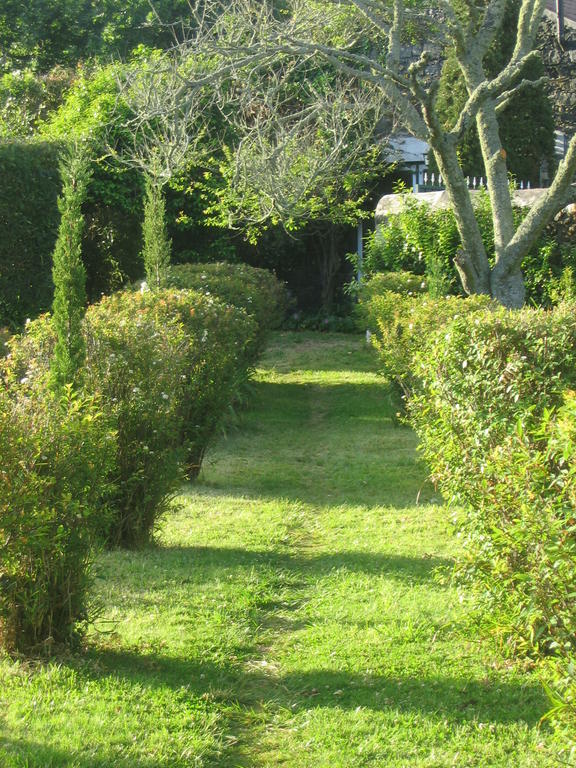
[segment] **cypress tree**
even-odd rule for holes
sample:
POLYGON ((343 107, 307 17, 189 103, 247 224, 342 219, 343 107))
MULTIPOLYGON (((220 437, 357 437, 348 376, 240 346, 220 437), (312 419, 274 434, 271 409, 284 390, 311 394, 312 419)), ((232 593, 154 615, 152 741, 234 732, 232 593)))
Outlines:
POLYGON ((54 296, 52 308, 53 321, 57 339, 51 367, 51 383, 54 388, 59 388, 67 384, 78 384, 86 352, 81 328, 86 304, 86 274, 81 255, 81 246, 84 223, 82 208, 91 174, 88 148, 76 146, 65 150, 61 158, 60 171, 63 187, 58 203, 61 217, 53 258, 53 270, 54 296))
POLYGON ((172 246, 167 231, 165 202, 161 184, 154 175, 146 174, 146 188, 144 206, 144 215, 142 231, 143 237, 143 245, 142 256, 144 263, 147 284, 152 289, 160 288, 165 285, 167 268, 170 263, 172 246))

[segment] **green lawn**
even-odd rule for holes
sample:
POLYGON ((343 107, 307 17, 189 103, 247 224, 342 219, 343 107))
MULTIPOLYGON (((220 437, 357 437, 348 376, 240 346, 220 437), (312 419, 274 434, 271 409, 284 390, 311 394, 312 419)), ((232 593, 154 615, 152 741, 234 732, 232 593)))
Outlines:
POLYGON ((169 766, 331 768, 542 767, 558 765, 548 748, 549 734, 538 724, 548 705, 534 676, 499 659, 489 646, 461 631, 463 611, 456 593, 435 576, 450 563, 458 542, 415 454, 415 440, 410 431, 395 424, 386 389, 375 373, 375 359, 358 337, 286 333, 277 335, 258 372, 253 399, 240 424, 209 453, 199 484, 186 489, 163 527, 158 548, 141 553, 111 553, 101 557, 97 590, 103 611, 84 653, 42 665, 6 660, 0 662, 0 768, 103 767, 148 768, 169 766))

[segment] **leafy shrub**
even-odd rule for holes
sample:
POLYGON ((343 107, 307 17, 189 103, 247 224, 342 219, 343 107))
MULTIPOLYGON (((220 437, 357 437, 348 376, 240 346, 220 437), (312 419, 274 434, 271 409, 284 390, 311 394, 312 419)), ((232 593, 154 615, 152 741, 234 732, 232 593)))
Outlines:
POLYGON ((415 373, 415 363, 418 353, 423 349, 428 347, 435 333, 457 317, 470 315, 495 306, 488 297, 478 295, 465 298, 454 296, 435 299, 429 296, 414 296, 387 291, 382 294, 376 293, 364 303, 363 315, 372 331, 372 342, 377 349, 384 374, 408 397, 413 393, 418 379, 415 373))
MULTIPOLYGON (((92 377, 96 361, 101 360, 105 368, 94 375, 91 387, 105 395, 107 401, 115 397, 117 403, 128 403, 127 432, 135 454, 142 438, 157 458, 162 447, 151 445, 155 435, 169 453, 181 445, 180 457, 185 466, 185 474, 192 479, 198 474, 206 448, 216 433, 239 388, 246 379, 251 360, 247 351, 254 342, 256 326, 243 310, 223 303, 213 296, 186 290, 165 290, 117 293, 90 308, 87 313, 88 377, 92 377), (142 426, 142 416, 135 410, 132 423, 132 410, 143 399, 142 407, 150 411, 148 419, 163 421, 161 425, 142 426), (119 371, 107 368, 110 351, 114 356, 114 366, 121 365, 119 371), (129 394, 137 388, 138 401, 129 394), (142 335, 150 336, 149 340, 139 340, 142 335), (118 361, 119 349, 125 359, 118 361), (102 349, 104 342, 110 349, 102 349)), ((148 450, 142 460, 151 461, 148 450)))
MULTIPOLYGON (((454 266, 454 257, 461 243, 452 209, 434 209, 427 203, 417 199, 411 192, 403 195, 403 209, 398 213, 390 214, 369 238, 366 245, 363 268, 367 275, 379 272, 406 271, 425 276, 429 292, 434 298, 449 293, 461 293, 461 287, 454 266)), ((570 268, 576 274, 576 228, 574 215, 565 210, 551 223, 523 262, 528 300, 533 304, 548 306, 558 303, 558 284, 565 269, 570 268)), ((474 194, 473 203, 483 240, 489 255, 494 254, 494 241, 489 198, 484 190, 474 194)), ((514 211, 516 224, 519 224, 529 209, 516 207, 514 211)))
MULTIPOLYGON (((88 308, 84 324, 87 358, 83 377, 88 391, 98 394, 114 422, 117 433, 117 446, 111 503, 113 512, 107 536, 110 543, 130 547, 140 546, 149 541, 159 520, 185 473, 192 477, 197 475, 207 446, 217 431, 241 383, 245 380, 251 359, 247 351, 255 336, 255 322, 240 309, 224 304, 214 297, 187 291, 168 290, 139 293, 128 291, 115 294, 88 308)), ((45 379, 54 350, 55 336, 50 316, 43 316, 28 325, 26 333, 10 342, 10 356, 3 364, 3 375, 8 387, 38 387, 45 379)))
POLYGON ((146 301, 138 294, 119 293, 106 298, 90 308, 85 319, 87 362, 84 377, 88 390, 98 392, 114 420, 117 431, 117 447, 112 504, 114 513, 107 537, 111 544, 126 547, 138 547, 149 542, 157 522, 165 511, 172 495, 181 480, 180 421, 180 403, 190 341, 178 320, 170 315, 157 312, 153 301, 146 301))
POLYGON ((103 500, 114 449, 114 441, 108 425, 94 400, 74 394, 68 388, 58 398, 45 391, 37 390, 30 396, 0 391, 0 452, 2 457, 0 493, 0 642, 10 650, 50 650, 52 644, 69 643, 76 638, 90 613, 88 591, 91 581, 92 550, 96 531, 102 526, 106 511, 103 500))
POLYGON ((564 391, 576 386, 576 315, 574 305, 562 305, 553 311, 527 310, 512 313, 505 310, 460 317, 437 334, 417 361, 416 372, 422 387, 409 404, 411 421, 419 433, 424 454, 445 497, 463 509, 459 525, 466 545, 457 572, 476 595, 478 603, 513 649, 540 655, 557 654, 555 692, 566 701, 556 712, 574 723, 574 676, 569 674, 576 661, 576 615, 574 586, 576 582, 576 466, 575 395, 564 391))
POLYGON ((576 293, 576 237, 570 242, 563 242, 558 239, 558 226, 554 223, 540 239, 538 244, 527 257, 523 264, 527 292, 530 302, 539 306, 550 307, 572 298, 576 293))
MULTIPOLYGON (((455 218, 451 209, 434 209, 427 203, 417 199, 411 192, 403 194, 402 211, 387 216, 386 223, 378 227, 368 241, 365 253, 364 266, 366 273, 394 271, 406 271, 425 275, 430 294, 434 297, 440 297, 450 293, 461 293, 461 288, 453 263, 460 241, 455 218)), ((493 251, 493 234, 488 196, 481 192, 474 197, 474 206, 484 241, 489 253, 493 251)))
POLYGON ((49 308, 52 298, 51 257, 56 239, 59 217, 57 202, 60 186, 57 155, 57 149, 54 145, 42 144, 8 143, 0 146, 0 175, 3 181, 0 191, 0 323, 17 327, 28 317, 34 317, 41 311, 49 308))
POLYGON ((224 262, 209 264, 189 264, 170 267, 167 282, 168 287, 191 289, 216 296, 227 303, 244 310, 255 319, 258 329, 254 351, 255 358, 261 352, 269 331, 280 326, 286 312, 287 298, 285 287, 268 270, 252 267, 246 264, 231 264, 224 262))
MULTIPOLYGON (((34 318, 50 307, 53 298, 52 259, 60 218, 57 202, 61 189, 58 161, 59 143, 15 142, 0 144, 0 172, 3 182, 0 192, 0 324, 20 328, 27 318, 34 318)), ((82 244, 83 260, 86 266, 88 295, 91 300, 98 298, 112 286, 116 287, 127 279, 135 279, 141 271, 139 216, 120 207, 102 178, 103 171, 97 167, 90 189, 89 200, 82 208, 87 222, 82 244), (109 199, 113 200, 113 207, 102 204, 109 199)), ((139 201, 139 190, 122 177, 124 196, 139 201)))
POLYGON ((398 272, 376 272, 363 281, 357 291, 358 302, 355 313, 361 329, 372 329, 377 327, 377 317, 372 313, 379 303, 375 300, 387 293, 393 293, 405 296, 416 296, 427 292, 427 285, 423 276, 408 272, 402 271, 398 272))
POLYGON ((0 358, 7 354, 8 348, 7 343, 11 336, 10 331, 6 328, 0 327, 0 358))
POLYGON ((576 316, 572 305, 564 305, 553 311, 527 309, 511 313, 501 309, 481 315, 457 317, 443 333, 436 334, 415 367, 415 372, 425 384, 422 394, 411 401, 412 418, 422 437, 424 452, 429 459, 435 475, 448 495, 469 506, 477 506, 478 478, 485 470, 485 464, 490 451, 514 431, 517 421, 521 419, 523 429, 528 430, 540 419, 546 408, 551 408, 561 403, 563 390, 576 382, 576 316))

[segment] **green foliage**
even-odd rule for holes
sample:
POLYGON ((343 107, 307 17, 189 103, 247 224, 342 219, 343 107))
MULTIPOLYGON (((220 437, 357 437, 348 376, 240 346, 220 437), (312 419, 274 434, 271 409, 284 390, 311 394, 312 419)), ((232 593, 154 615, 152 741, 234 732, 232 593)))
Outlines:
MULTIPOLYGON (((462 291, 453 262, 461 243, 452 209, 433 209, 428 203, 418 200, 410 191, 403 195, 401 212, 390 214, 367 240, 363 268, 367 276, 380 272, 392 272, 405 271, 424 276, 429 292, 433 297, 462 291)), ((549 225, 523 262, 523 269, 529 302, 548 307, 557 303, 570 292, 570 278, 567 269, 576 270, 576 241, 573 229, 573 219, 568 212, 549 225)), ((488 254, 494 253, 494 240, 489 197, 482 189, 473 196, 473 205, 488 254)), ((528 212, 528 208, 516 207, 514 213, 517 226, 528 212)))
POLYGON ((97 3, 92 0, 30 0, 25 3, 14 0, 4 0, 0 13, 0 49, 3 53, 2 66, 11 69, 31 67, 36 71, 45 72, 57 64, 74 65, 79 61, 94 57, 108 60, 113 57, 125 57, 140 44, 170 48, 174 42, 172 25, 189 16, 189 6, 186 0, 155 0, 153 9, 147 0, 101 0, 97 3))
MULTIPOLYGON (((117 432, 116 459, 111 478, 110 504, 112 512, 105 535, 109 543, 128 547, 141 546, 151 540, 158 521, 166 510, 173 494, 185 474, 192 478, 198 474, 206 448, 219 429, 254 360, 257 332, 256 323, 241 309, 223 303, 213 296, 190 291, 119 292, 88 308, 84 324, 84 335, 87 351, 86 364, 82 374, 86 390, 99 397, 117 432)), ((25 387, 31 390, 45 384, 56 344, 55 328, 49 316, 45 315, 28 324, 26 333, 9 341, 11 355, 3 362, 2 373, 5 385, 10 389, 25 387)))
POLYGON ((144 216, 142 228, 143 236, 142 258, 144 265, 147 284, 152 289, 162 288, 167 282, 167 272, 171 258, 171 242, 167 234, 166 221, 166 209, 162 186, 153 178, 147 174, 145 184, 146 194, 144 204, 144 216))
POLYGON ((450 296, 436 299, 426 296, 395 293, 387 291, 381 294, 377 293, 366 301, 363 308, 363 315, 368 320, 372 335, 372 341, 378 352, 383 371, 387 378, 396 385, 405 397, 411 397, 420 382, 415 366, 416 360, 420 352, 428 349, 436 333, 458 317, 474 316, 479 312, 495 307, 490 297, 478 295, 468 297, 450 296))
MULTIPOLYGON (((406 271, 425 275, 429 293, 434 297, 440 297, 450 293, 460 293, 461 287, 453 263, 460 241, 454 215, 451 209, 434 209, 427 203, 419 200, 410 192, 404 192, 402 200, 401 211, 388 216, 385 224, 378 227, 367 243, 364 268, 367 273, 390 271, 406 271)), ((489 199, 486 193, 481 191, 474 196, 473 202, 483 239, 489 253, 493 251, 493 231, 489 199)))
POLYGON ((192 289, 207 294, 212 294, 223 301, 243 310, 256 320, 258 331, 252 347, 253 363, 262 351, 269 331, 280 326, 286 313, 288 303, 286 289, 270 271, 243 264, 232 264, 222 262, 209 264, 192 264, 170 266, 167 281, 168 286, 183 289, 192 289))
POLYGON ((106 516, 106 509, 102 501, 113 455, 113 436, 95 400, 73 393, 69 387, 56 396, 44 389, 8 393, 0 390, 0 451, 2 458, 0 498, 0 643, 8 650, 50 652, 54 644, 68 644, 76 639, 90 616, 89 588, 92 581, 92 546, 106 516))
POLYGON ((126 546, 137 546, 149 540, 184 472, 189 476, 197 475, 206 448, 218 429, 246 373, 247 361, 245 351, 255 332, 254 323, 240 310, 192 291, 120 292, 91 307, 87 314, 87 342, 89 357, 86 375, 88 387, 101 395, 115 417, 118 425, 117 493, 114 508, 117 515, 111 533, 111 541, 126 546))
POLYGON ((354 286, 353 290, 357 293, 358 302, 356 312, 361 329, 371 329, 377 327, 378 317, 372 312, 377 311, 378 303, 377 299, 385 294, 390 293, 406 296, 417 296, 427 292, 427 285, 424 277, 410 272, 402 271, 392 271, 390 272, 375 272, 361 282, 359 287, 354 286))
MULTIPOLYGON (((0 145, 0 173, 4 181, 0 192, 0 324, 16 328, 50 307, 53 298, 52 259, 60 218, 57 202, 61 189, 58 161, 60 145, 53 143, 11 142, 0 145)), ((126 281, 141 276, 140 241, 141 234, 139 216, 123 209, 118 202, 122 196, 112 192, 103 199, 99 167, 92 177, 87 200, 82 209, 86 222, 82 245, 87 277, 88 300, 95 300, 104 293, 126 281)))
POLYGON ((84 374, 88 391, 98 392, 117 429, 117 449, 113 480, 114 486, 111 502, 113 514, 107 536, 108 542, 114 546, 139 547, 150 541, 158 521, 165 512, 173 493, 182 479, 181 466, 182 455, 178 439, 180 430, 180 408, 186 364, 190 343, 182 326, 175 317, 156 312, 156 299, 147 300, 139 294, 123 293, 113 295, 90 307, 86 317, 87 368, 84 374))
POLYGON ((0 146, 0 174, 2 181, 0 188, 0 323, 17 327, 28 317, 33 317, 50 306, 52 298, 51 255, 56 240, 59 218, 57 203, 60 186, 57 159, 57 149, 54 145, 41 143, 28 144, 20 143, 8 143, 0 146))
POLYGON ((27 138, 33 134, 43 113, 44 108, 45 88, 42 82, 30 72, 15 72, 0 76, 0 138, 27 138))
POLYGON ((132 115, 120 93, 118 84, 124 69, 123 65, 116 63, 102 67, 84 66, 79 68, 61 106, 40 126, 40 135, 43 139, 55 142, 84 141, 89 140, 94 150, 94 177, 90 187, 88 200, 121 209, 125 213, 139 215, 141 210, 142 180, 139 173, 108 157, 110 146, 118 153, 132 139, 125 125, 132 115))
POLYGON ((54 296, 52 310, 54 330, 57 338, 51 368, 52 385, 56 387, 76 383, 85 358, 85 346, 81 327, 86 304, 86 272, 82 259, 81 247, 84 222, 81 208, 86 197, 90 174, 88 150, 86 146, 71 148, 65 153, 61 162, 62 192, 58 202, 61 218, 53 259, 54 296))
MULTIPOLYGON (((565 391, 576 386, 576 316, 574 305, 562 305, 550 313, 535 309, 511 313, 503 310, 457 318, 429 343, 415 366, 420 386, 409 405, 411 421, 421 437, 423 453, 445 498, 463 508, 459 526, 466 545, 457 570, 496 629, 515 650, 539 655, 558 654, 564 671, 576 662, 576 616, 574 597, 576 578, 576 522, 573 514, 576 497, 576 444, 574 428, 574 395, 565 391)), ((557 688, 574 701, 574 682, 558 676, 557 688)), ((574 723, 574 708, 571 704, 562 713, 574 723)))
POLYGON ((554 223, 548 229, 523 263, 523 271, 525 275, 527 291, 531 303, 546 307, 555 306, 563 301, 573 298, 575 294, 576 256, 576 238, 569 242, 562 242, 559 237, 559 226, 554 223))

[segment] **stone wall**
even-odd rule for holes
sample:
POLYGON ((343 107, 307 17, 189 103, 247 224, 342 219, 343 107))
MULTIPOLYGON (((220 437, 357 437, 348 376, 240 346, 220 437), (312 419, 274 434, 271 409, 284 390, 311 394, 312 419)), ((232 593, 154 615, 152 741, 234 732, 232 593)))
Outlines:
MULTIPOLYGON (((375 214, 375 221, 377 226, 385 223, 388 216, 401 211, 404 205, 405 199, 404 195, 392 194, 381 198, 378 203, 375 214)), ((414 197, 417 201, 427 203, 434 209, 446 209, 452 207, 447 191, 442 191, 414 193, 414 197)), ((529 207, 548 190, 535 188, 528 190, 515 190, 513 194, 513 204, 522 207, 529 207)), ((576 205, 570 205, 559 216, 565 218, 571 234, 576 236, 576 231, 573 227, 576 216, 576 205)), ((478 191, 469 190, 472 196, 478 195, 478 191)))

